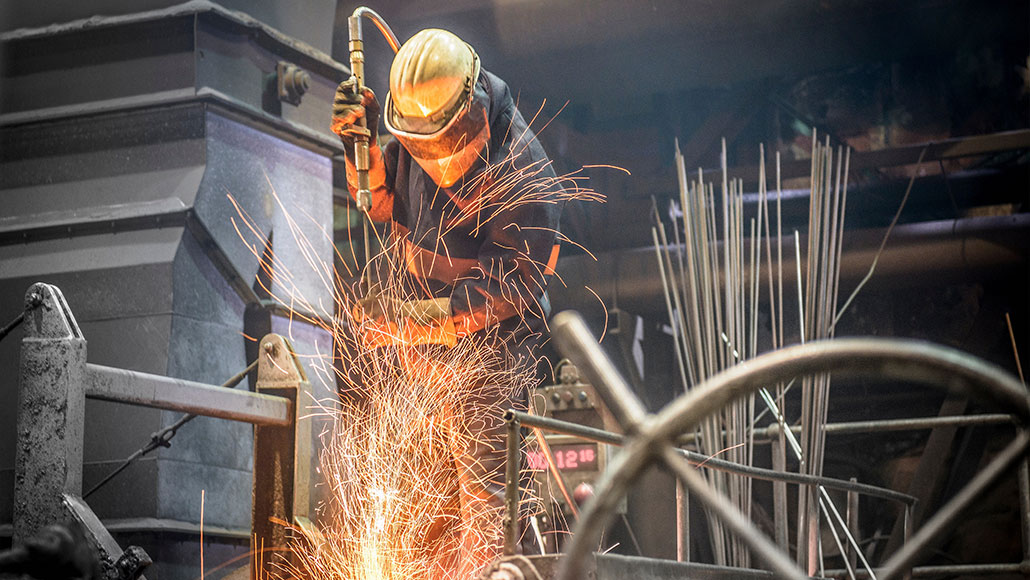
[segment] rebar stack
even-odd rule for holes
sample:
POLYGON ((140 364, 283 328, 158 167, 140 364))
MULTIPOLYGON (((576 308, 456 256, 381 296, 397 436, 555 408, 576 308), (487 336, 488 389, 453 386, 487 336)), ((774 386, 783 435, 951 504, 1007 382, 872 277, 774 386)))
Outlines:
MULTIPOLYGON (((758 355, 760 303, 768 304, 769 344, 762 347, 780 348, 785 344, 784 313, 784 272, 779 155, 776 159, 776 202, 774 216, 770 215, 764 148, 761 152, 757 211, 745 212, 743 181, 727 179, 726 147, 723 142, 721 161, 723 177, 718 197, 714 184, 704 183, 702 175, 690 182, 677 143, 676 160, 680 191, 679 205, 671 204, 672 238, 671 243, 657 207, 652 232, 675 348, 675 356, 684 390, 739 362, 758 355), (766 278, 764 296, 761 280, 763 270, 766 278)), ((813 133, 810 213, 804 257, 798 232, 794 231, 796 270, 798 342, 832 337, 839 282, 839 268, 847 187, 848 153, 819 142, 813 133)), ((753 427, 757 419, 753 395, 703 422, 696 437, 701 453, 748 465, 753 463, 753 427)), ((830 375, 822 375, 802 381, 801 442, 796 441, 787 429, 782 429, 803 473, 821 476, 830 375)), ((819 563, 819 515, 837 511, 819 491, 813 491, 798 500, 797 558, 800 565, 815 574, 819 563)), ((709 518, 712 549, 716 564, 745 567, 751 565, 748 550, 714 518, 709 518)), ((708 482, 749 516, 753 498, 749 479, 705 469, 708 482)), ((786 428, 782 398, 790 385, 778 384, 759 393, 773 419, 786 428)))

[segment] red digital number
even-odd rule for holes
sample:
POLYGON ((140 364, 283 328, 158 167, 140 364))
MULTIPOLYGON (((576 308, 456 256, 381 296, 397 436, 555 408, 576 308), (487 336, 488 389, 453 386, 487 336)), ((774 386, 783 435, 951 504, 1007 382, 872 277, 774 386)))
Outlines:
POLYGON ((576 469, 578 466, 578 453, 574 450, 569 450, 565 452, 565 464, 568 469, 576 469))
POLYGON ((596 460, 595 454, 595 450, 592 448, 587 448, 580 450, 579 455, 580 462, 585 463, 592 463, 596 460))

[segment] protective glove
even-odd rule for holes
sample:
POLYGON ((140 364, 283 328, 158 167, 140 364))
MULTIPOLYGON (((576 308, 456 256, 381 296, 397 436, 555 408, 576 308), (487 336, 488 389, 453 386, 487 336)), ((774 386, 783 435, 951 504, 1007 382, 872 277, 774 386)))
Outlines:
POLYGON ((378 125, 381 108, 373 91, 367 87, 362 87, 360 96, 355 89, 356 80, 352 78, 343 82, 338 86, 335 96, 333 108, 332 131, 339 135, 348 155, 352 160, 353 156, 355 138, 365 131, 357 125, 358 120, 364 117, 369 137, 370 148, 377 145, 378 125))
POLYGON ((371 320, 377 322, 394 322, 398 319, 401 306, 404 302, 384 294, 374 293, 370 293, 369 295, 356 301, 355 305, 352 309, 352 315, 356 320, 361 321, 371 320))
POLYGON ((429 344, 438 344, 453 348, 457 341, 457 335, 450 310, 450 302, 448 298, 410 301, 399 301, 381 295, 360 300, 355 307, 356 317, 375 320, 374 324, 365 325, 364 334, 366 345, 372 348, 376 348, 394 345, 399 346, 409 346, 429 344))
POLYGON ((440 298, 436 299, 420 300, 402 302, 399 307, 399 316, 413 323, 423 325, 438 325, 451 316, 450 305, 450 300, 447 298, 440 298))

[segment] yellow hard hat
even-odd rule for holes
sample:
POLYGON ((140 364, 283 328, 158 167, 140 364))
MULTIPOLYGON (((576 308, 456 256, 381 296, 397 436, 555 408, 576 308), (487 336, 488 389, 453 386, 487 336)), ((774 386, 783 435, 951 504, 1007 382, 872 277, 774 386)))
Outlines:
POLYGON ((429 134, 443 128, 471 97, 472 91, 479 74, 480 66, 478 56, 472 48, 453 33, 439 29, 423 29, 403 44, 395 56, 390 73, 390 120, 395 127, 412 133, 429 134))

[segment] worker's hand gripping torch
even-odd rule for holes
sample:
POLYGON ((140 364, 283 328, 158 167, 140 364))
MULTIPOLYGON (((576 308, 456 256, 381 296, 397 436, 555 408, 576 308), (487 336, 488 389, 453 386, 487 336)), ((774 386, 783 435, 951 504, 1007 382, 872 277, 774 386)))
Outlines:
MULTIPOLYGON (((356 200, 358 209, 367 215, 371 207, 371 196, 368 173, 369 167, 369 138, 371 133, 366 124, 366 119, 363 115, 350 130, 354 136, 354 160, 357 178, 357 189, 356 200)), ((359 8, 348 18, 350 64, 354 89, 360 100, 364 87, 364 54, 362 32, 359 8)), ((369 246, 366 226, 365 248, 367 261, 369 246)))
MULTIPOLYGON (((364 246, 366 266, 370 256, 369 226, 370 222, 369 212, 372 206, 372 198, 369 182, 369 152, 372 130, 367 125, 367 116, 360 116, 354 125, 347 129, 348 134, 353 137, 354 147, 354 164, 356 172, 356 206, 366 217, 363 223, 364 246)), ((385 21, 373 10, 363 6, 357 8, 348 19, 350 65, 352 74, 350 83, 359 101, 363 99, 365 89, 364 52, 361 17, 365 16, 372 19, 395 53, 399 50, 399 42, 385 21)), ((371 292, 371 285, 367 279, 368 273, 366 268, 366 278, 363 282, 366 294, 371 292)))

